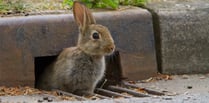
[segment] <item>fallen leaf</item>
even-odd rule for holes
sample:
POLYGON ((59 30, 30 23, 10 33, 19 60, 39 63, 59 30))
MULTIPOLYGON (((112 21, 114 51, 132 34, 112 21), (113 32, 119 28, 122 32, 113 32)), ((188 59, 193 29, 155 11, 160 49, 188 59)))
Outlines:
POLYGON ((134 81, 128 81, 128 83, 132 84, 136 84, 136 82, 134 81))
POLYGON ((153 79, 153 77, 151 77, 147 79, 146 78, 145 82, 151 82, 153 79))
POLYGON ((63 96, 57 95, 59 94, 55 91, 46 91, 33 88, 29 87, 25 86, 27 87, 10 87, 0 86, 0 96, 11 96, 26 95, 30 95, 43 94, 47 94, 55 96, 61 99, 62 100, 76 100, 74 97, 62 95, 63 96))
POLYGON ((125 92, 124 92, 120 94, 128 96, 132 97, 134 96, 125 92))
POLYGON ((147 94, 147 91, 143 88, 135 88, 134 90, 141 93, 147 94))

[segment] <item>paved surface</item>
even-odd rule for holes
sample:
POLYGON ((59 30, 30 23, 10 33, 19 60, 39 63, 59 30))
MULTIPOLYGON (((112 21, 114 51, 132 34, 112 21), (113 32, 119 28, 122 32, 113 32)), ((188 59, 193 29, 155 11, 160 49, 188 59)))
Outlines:
POLYGON ((209 74, 201 75, 203 74, 198 74, 194 75, 178 75, 172 76, 173 80, 161 80, 156 82, 144 83, 139 83, 138 85, 143 87, 150 88, 155 90, 164 91, 169 91, 174 93, 172 94, 186 94, 201 93, 205 92, 208 93, 209 91, 209 74))
MULTIPOLYGON (((82 102, 83 103, 118 103, 116 102, 125 103, 173 103, 208 103, 209 99, 209 74, 204 74, 206 75, 201 74, 195 75, 180 75, 172 76, 172 80, 162 80, 154 81, 146 83, 137 83, 139 86, 159 91, 164 92, 172 96, 157 96, 142 98, 120 99, 100 100, 88 101, 83 101, 82 102)), ((47 95, 37 95, 35 96, 24 96, 4 97, 0 97, 0 101, 4 103, 5 102, 10 102, 8 103, 15 102, 25 103, 32 102, 37 102, 40 100, 42 100, 41 102, 47 102, 47 100, 43 101, 43 99, 47 95)), ((68 101, 61 101, 54 97, 48 97, 51 99, 56 102, 65 103, 70 102, 68 101)), ((82 101, 72 101, 70 101, 73 103, 78 103, 82 101)))

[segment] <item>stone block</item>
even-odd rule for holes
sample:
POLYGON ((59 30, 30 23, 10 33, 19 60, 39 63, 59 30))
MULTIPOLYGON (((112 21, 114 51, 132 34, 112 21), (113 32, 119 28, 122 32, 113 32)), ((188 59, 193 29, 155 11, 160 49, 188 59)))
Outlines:
POLYGON ((21 17, 1 18, 0 21, 0 34, 1 32, 0 45, 0 85, 12 86, 23 85, 28 85, 33 86, 35 78, 34 61, 35 57, 46 56, 57 55, 62 49, 66 47, 75 45, 77 37, 73 35, 77 33, 77 28, 74 23, 72 15, 51 15, 49 16, 37 16, 21 17))
MULTIPOLYGON (((0 40, 0 85, 10 86, 25 85, 34 86, 35 76, 35 60, 37 57, 52 56, 57 55, 64 48, 76 45, 77 39, 78 30, 77 26, 74 21, 72 14, 63 14, 59 15, 50 15, 38 16, 18 17, 0 18, 0 31, 1 35, 0 40)), ((157 73, 153 34, 151 17, 150 13, 146 10, 137 8, 118 11, 114 11, 100 12, 94 13, 97 21, 101 24, 107 26, 110 30, 115 41, 117 48, 121 55, 121 61, 123 72, 124 77, 132 79, 141 79, 146 77, 155 75, 157 73)))
POLYGON ((196 73, 209 73, 209 47, 208 49, 209 41, 209 0, 188 0, 184 1, 178 0, 172 0, 174 1, 161 2, 157 2, 151 3, 147 6, 152 9, 157 15, 154 22, 160 23, 155 25, 155 27, 160 29, 156 33, 157 42, 158 54, 160 57, 158 58, 159 62, 159 65, 161 69, 162 73, 173 74, 196 73))

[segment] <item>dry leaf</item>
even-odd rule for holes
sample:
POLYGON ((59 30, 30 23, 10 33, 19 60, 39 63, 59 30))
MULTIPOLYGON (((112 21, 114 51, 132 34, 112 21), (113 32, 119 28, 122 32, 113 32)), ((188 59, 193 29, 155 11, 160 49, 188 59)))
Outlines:
POLYGON ((147 94, 146 90, 143 88, 135 88, 134 90, 138 92, 147 94))
POLYGON ((141 81, 146 83, 148 82, 151 82, 159 80, 172 80, 173 79, 172 76, 164 74, 158 74, 157 76, 148 78, 149 79, 143 80, 141 81))
POLYGON ((0 89, 0 96, 13 96, 24 95, 28 95, 43 94, 47 94, 55 96, 63 100, 77 100, 73 97, 69 96, 63 96, 57 95, 59 94, 55 91, 49 91, 39 90, 34 88, 28 87, 9 87, 1 86, 0 89))
POLYGON ((132 84, 136 84, 136 82, 134 81, 128 81, 128 83, 132 84))
POLYGON ((141 80, 144 82, 149 82, 153 81, 153 77, 151 77, 145 80, 141 80))
POLYGON ((134 96, 125 92, 121 93, 123 95, 129 96, 133 97, 134 96))

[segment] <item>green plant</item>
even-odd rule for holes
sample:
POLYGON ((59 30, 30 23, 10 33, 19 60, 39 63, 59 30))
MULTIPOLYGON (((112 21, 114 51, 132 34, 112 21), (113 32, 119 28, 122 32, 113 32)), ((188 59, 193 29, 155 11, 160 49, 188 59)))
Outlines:
POLYGON ((4 4, 3 0, 0 0, 0 12, 2 13, 6 11, 7 10, 7 6, 4 4))
MULTIPOLYGON (((118 7, 119 2, 118 1, 120 0, 77 0, 84 3, 85 3, 86 6, 90 8, 110 8, 117 9, 118 7)), ((70 6, 71 8, 73 4, 73 2, 75 0, 63 0, 63 4, 66 4, 70 6)))
POLYGON ((123 5, 128 5, 139 6, 140 7, 145 5, 147 1, 148 0, 120 0, 120 4, 123 5))
POLYGON ((20 12, 18 13, 23 12, 26 10, 27 3, 26 5, 23 1, 19 0, 15 2, 11 2, 11 5, 13 5, 13 11, 16 12, 20 12))
MULTIPOLYGON (((105 8, 118 9, 119 5, 129 5, 140 6, 144 6, 147 0, 76 0, 84 3, 85 3, 87 7, 88 6, 90 8, 105 8)), ((72 7, 73 3, 74 0, 63 0, 63 4, 68 5, 71 7, 72 7)))
POLYGON ((26 6, 26 4, 21 1, 23 0, 14 0, 16 1, 12 0, 0 0, 0 13, 2 14, 3 13, 7 13, 5 14, 10 13, 20 13, 25 11, 26 9, 27 4, 26 6))

